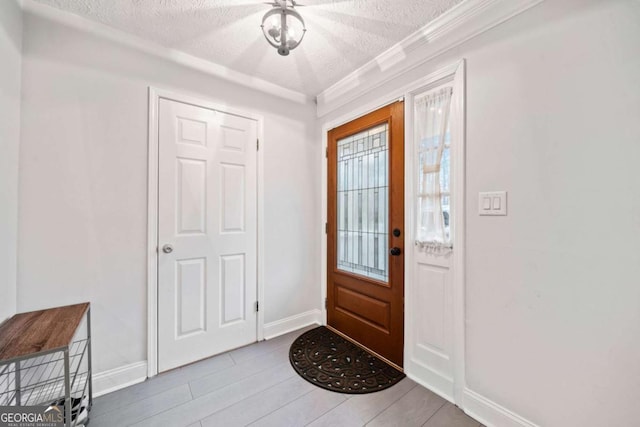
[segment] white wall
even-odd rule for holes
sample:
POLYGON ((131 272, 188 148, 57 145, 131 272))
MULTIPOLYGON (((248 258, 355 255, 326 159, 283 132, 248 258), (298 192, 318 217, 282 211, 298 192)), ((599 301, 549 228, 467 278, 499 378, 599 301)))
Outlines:
POLYGON ((22 12, 18 3, 14 0, 0 1, 0 56, 2 63, 0 67, 0 322, 14 314, 16 307, 17 236, 18 194, 18 167, 20 132, 20 98, 21 76, 22 22, 22 12))
POLYGON ((540 426, 606 426, 638 424, 637 399, 640 393, 640 204, 638 165, 640 161, 640 1, 548 0, 538 6, 403 75, 322 119, 325 123, 402 86, 465 57, 467 61, 467 191, 466 378, 468 388, 540 426), (508 190, 508 217, 478 217, 478 191, 508 190))
POLYGON ((319 308, 319 246, 314 244, 319 216, 317 145, 313 132, 315 107, 289 102, 220 80, 29 14, 25 17, 23 71, 22 138, 20 170, 20 228, 18 282, 18 309, 23 310, 91 300, 93 311, 94 355, 96 371, 100 372, 146 359, 147 109, 147 87, 151 85, 203 97, 263 115, 265 119, 265 136, 261 146, 264 151, 266 245, 265 322, 271 322, 310 310, 319 308))

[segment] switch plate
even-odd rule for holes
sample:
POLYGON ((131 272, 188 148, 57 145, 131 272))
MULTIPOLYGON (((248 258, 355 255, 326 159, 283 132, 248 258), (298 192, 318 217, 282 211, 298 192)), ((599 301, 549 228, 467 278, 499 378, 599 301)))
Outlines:
POLYGON ((507 191, 493 191, 491 192, 479 192, 479 215, 488 216, 507 216, 507 191))

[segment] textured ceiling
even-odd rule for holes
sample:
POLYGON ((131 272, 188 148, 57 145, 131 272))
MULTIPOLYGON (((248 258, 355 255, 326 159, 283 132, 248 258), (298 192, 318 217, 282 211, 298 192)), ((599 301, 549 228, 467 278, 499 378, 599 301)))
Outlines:
POLYGON ((302 44, 287 57, 279 56, 274 48, 268 45, 260 29, 262 15, 271 8, 260 0, 35 0, 37 1, 99 22, 150 41, 220 64, 234 70, 270 81, 281 86, 314 96, 463 0, 300 0, 305 6, 298 9, 304 18, 308 31, 302 44))

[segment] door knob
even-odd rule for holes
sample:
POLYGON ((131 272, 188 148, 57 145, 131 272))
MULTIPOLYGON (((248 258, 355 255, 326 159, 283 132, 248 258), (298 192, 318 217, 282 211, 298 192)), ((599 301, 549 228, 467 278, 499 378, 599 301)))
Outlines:
POLYGON ((171 253, 173 250, 173 249, 172 245, 168 244, 165 244, 162 248, 163 252, 167 254, 171 253))
POLYGON ((397 247, 394 247, 390 249, 390 255, 395 256, 399 256, 401 253, 401 249, 397 247))

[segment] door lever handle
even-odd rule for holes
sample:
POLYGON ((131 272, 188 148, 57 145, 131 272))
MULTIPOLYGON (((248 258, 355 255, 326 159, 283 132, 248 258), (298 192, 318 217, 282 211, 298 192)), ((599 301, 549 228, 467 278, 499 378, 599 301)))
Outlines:
POLYGON ((401 249, 397 247, 392 247, 389 252, 391 256, 399 256, 401 253, 401 249))

